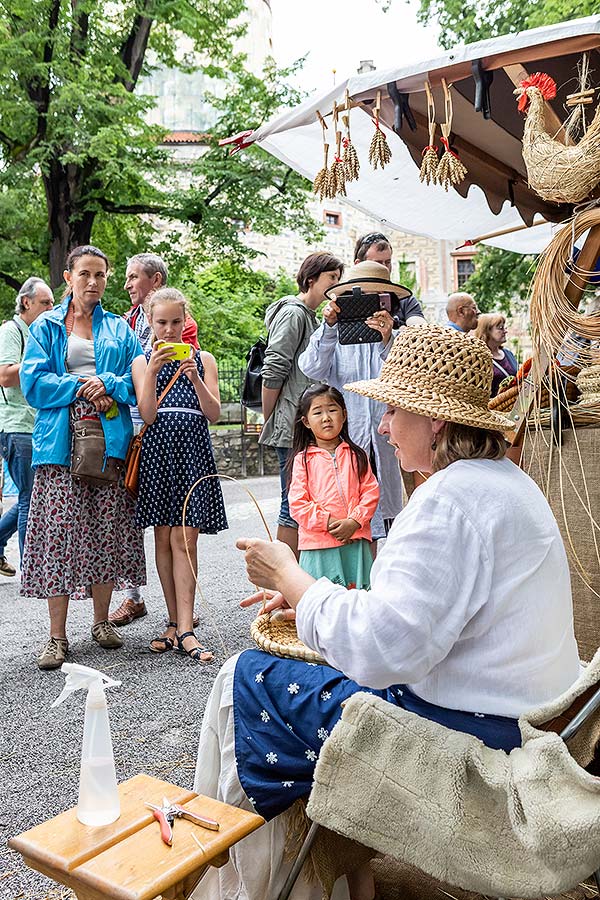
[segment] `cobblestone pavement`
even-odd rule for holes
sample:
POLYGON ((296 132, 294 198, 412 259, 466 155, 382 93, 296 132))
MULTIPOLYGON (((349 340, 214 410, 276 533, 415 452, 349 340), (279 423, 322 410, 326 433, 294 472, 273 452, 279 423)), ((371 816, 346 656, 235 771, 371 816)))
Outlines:
MULTIPOLYGON (((122 686, 107 692, 118 781, 142 771, 188 788, 192 786, 201 718, 212 682, 224 658, 250 645, 249 626, 253 612, 239 609, 239 602, 251 589, 245 574, 242 554, 233 548, 239 536, 264 537, 264 529, 253 503, 239 485, 246 485, 256 496, 271 528, 278 513, 279 480, 275 476, 223 484, 230 529, 216 536, 199 536, 199 582, 209 608, 196 601, 200 617, 199 638, 215 651, 215 661, 201 665, 174 651, 157 656, 148 649, 149 639, 161 633, 166 611, 154 563, 151 531, 147 531, 146 549, 148 585, 143 591, 149 615, 120 630, 126 645, 120 650, 104 651, 90 638, 91 608, 86 602, 73 603, 69 615, 70 660, 95 667, 122 681, 122 686), (227 647, 224 652, 219 634, 227 647)), ((8 838, 76 804, 85 696, 83 692, 71 696, 55 711, 49 708, 65 682, 61 672, 39 672, 35 659, 47 637, 47 608, 45 602, 18 597, 18 578, 3 578, 0 583, 1 699, 0 762, 4 797, 0 814, 0 898, 30 900, 61 896, 52 882, 22 865, 20 856, 6 848, 8 838)), ((13 563, 19 558, 16 539, 11 540, 6 554, 13 563)), ((120 603, 121 595, 116 593, 112 608, 120 603)))

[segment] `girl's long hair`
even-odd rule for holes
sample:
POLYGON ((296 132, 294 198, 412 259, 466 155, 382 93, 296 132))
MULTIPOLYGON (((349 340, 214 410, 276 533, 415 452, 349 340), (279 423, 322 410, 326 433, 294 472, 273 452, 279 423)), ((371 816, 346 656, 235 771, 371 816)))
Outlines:
MULTIPOLYGON (((307 416, 313 401, 318 397, 327 396, 341 408, 343 412, 347 414, 346 406, 342 393, 334 387, 322 384, 311 386, 305 390, 300 398, 294 421, 292 452, 289 456, 286 468, 288 485, 291 479, 294 460, 297 454, 302 453, 305 467, 307 451, 310 446, 317 445, 313 432, 304 423, 302 419, 307 416)), ((369 467, 368 457, 364 450, 353 441, 349 435, 348 422, 346 417, 339 435, 350 446, 353 462, 360 480, 365 476, 369 467)))

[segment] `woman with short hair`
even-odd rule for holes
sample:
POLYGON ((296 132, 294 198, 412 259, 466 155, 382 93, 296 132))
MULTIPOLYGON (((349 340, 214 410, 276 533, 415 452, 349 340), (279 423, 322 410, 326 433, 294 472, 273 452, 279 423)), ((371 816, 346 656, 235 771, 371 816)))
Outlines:
MULTIPOLYGON (((248 900, 274 900, 290 868, 284 861, 286 822, 278 817, 298 798, 309 794, 319 750, 341 715, 341 702, 363 686, 399 707, 458 731, 474 735, 489 747, 509 751, 520 744, 518 716, 562 694, 579 676, 578 652, 574 636, 569 568, 558 526, 543 494, 525 473, 505 457, 506 444, 502 432, 512 427, 508 418, 487 409, 492 375, 492 357, 483 343, 439 326, 406 327, 399 333, 378 378, 346 385, 347 389, 387 404, 379 430, 386 435, 405 471, 430 474, 397 517, 371 571, 371 590, 349 589, 303 572, 286 546, 259 540, 240 540, 250 581, 271 591, 265 608, 296 619, 299 638, 328 662, 319 666, 250 649, 228 661, 219 673, 208 702, 201 733, 195 791, 253 810, 273 820, 230 850, 231 863, 203 883, 203 900, 236 896, 248 900)), ((369 874, 364 872, 349 882, 351 898, 374 897, 369 874)), ((241 605, 263 602, 262 589, 241 605)), ((317 896, 303 883, 303 900, 317 896)))
POLYGON ((500 313, 479 314, 476 328, 474 332, 474 336, 486 343, 492 355, 493 363, 493 373, 491 397, 496 396, 501 382, 506 378, 514 376, 518 369, 518 363, 513 353, 507 348, 503 346, 507 341, 506 326, 506 318, 500 313))
POLYGON ((47 598, 50 617, 50 637, 37 661, 40 670, 59 668, 65 660, 68 649, 66 626, 69 599, 92 595, 94 611, 92 638, 105 649, 122 647, 122 640, 107 620, 112 588, 119 590, 146 583, 143 532, 133 524, 133 504, 125 489, 123 475, 115 482, 98 485, 78 480, 71 475, 72 421, 100 419, 105 442, 105 465, 112 459, 124 461, 132 434, 130 406, 137 402, 134 387, 141 391, 146 364, 139 341, 123 318, 103 309, 101 302, 108 274, 108 259, 100 249, 87 245, 74 248, 67 258, 64 275, 66 286, 63 302, 33 322, 21 369, 21 384, 26 400, 36 411, 33 435, 34 484, 30 507, 30 521, 23 558, 21 595, 47 598))

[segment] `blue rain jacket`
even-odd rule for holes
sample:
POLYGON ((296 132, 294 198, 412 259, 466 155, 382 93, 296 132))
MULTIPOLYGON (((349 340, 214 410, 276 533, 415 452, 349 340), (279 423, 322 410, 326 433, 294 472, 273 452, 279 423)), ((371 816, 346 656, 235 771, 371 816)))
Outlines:
MULTIPOLYGON (((68 373, 66 366, 67 346, 67 334, 64 322, 71 296, 68 296, 60 305, 41 315, 32 323, 20 371, 21 388, 27 401, 36 411, 32 440, 33 448, 32 465, 51 464, 70 466, 71 449, 70 408, 82 383, 77 375, 68 373)), ((118 402, 118 415, 110 420, 102 413, 100 418, 105 438, 107 456, 125 459, 132 433, 132 427, 129 407, 136 403, 131 372, 132 361, 143 352, 137 337, 123 318, 104 310, 100 303, 94 309, 92 325, 97 375, 105 385, 107 394, 118 402)))

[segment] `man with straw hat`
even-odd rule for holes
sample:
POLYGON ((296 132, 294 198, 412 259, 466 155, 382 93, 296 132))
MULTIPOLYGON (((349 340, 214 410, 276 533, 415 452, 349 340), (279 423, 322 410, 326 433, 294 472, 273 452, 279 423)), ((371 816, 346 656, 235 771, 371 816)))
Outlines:
MULTIPOLYGON (((360 239, 355 250, 356 261, 344 280, 327 293, 328 301, 323 312, 323 323, 312 335, 308 346, 299 358, 299 366, 306 375, 342 390, 345 382, 377 377, 399 327, 405 325, 421 325, 425 323, 419 303, 407 288, 390 280, 391 248, 384 235, 376 233, 360 239), (357 285, 366 293, 387 293, 395 295, 398 308, 396 323, 390 313, 383 308, 365 322, 381 335, 381 342, 343 345, 339 341, 337 318, 340 309, 336 300, 357 285)), ((345 392, 350 436, 371 458, 381 489, 380 502, 371 525, 373 540, 384 537, 394 518, 402 507, 402 482, 394 455, 384 438, 378 434, 377 429, 383 410, 381 404, 374 400, 345 392)))
MULTIPOLYGON (((319 750, 341 715, 341 702, 364 685, 391 703, 457 731, 477 736, 488 747, 508 751, 521 744, 518 717, 565 692, 579 677, 579 660, 574 636, 569 568, 558 526, 543 495, 530 477, 505 457, 507 418, 488 410, 492 373, 492 354, 483 342, 436 325, 401 330, 378 378, 348 385, 349 390, 387 404, 380 427, 405 470, 429 474, 395 521, 371 571, 371 590, 348 589, 302 572, 288 546, 255 539, 238 540, 238 548, 245 551, 248 578, 262 590, 242 602, 242 607, 262 602, 267 588, 266 611, 279 610, 279 616, 295 617, 299 638, 329 664, 315 665, 251 649, 228 661, 219 673, 209 699, 201 733, 195 791, 235 804, 248 805, 272 821, 230 850, 232 863, 213 873, 203 885, 203 898, 242 896, 247 900, 268 900, 277 896, 290 867, 284 860, 285 823, 277 817, 299 797, 309 794, 319 750)), ((350 878, 350 897, 374 895, 363 891, 370 873, 360 872, 360 887, 350 878)), ((274 651, 290 654, 281 643, 274 651)))

